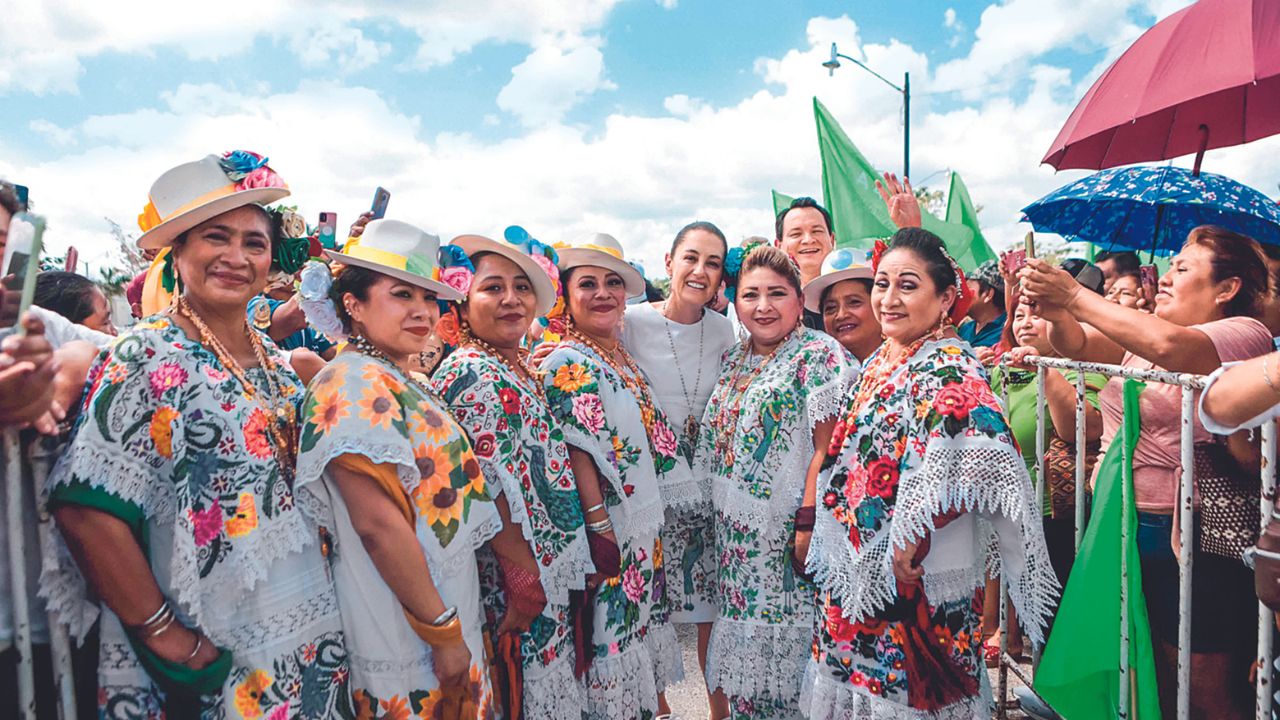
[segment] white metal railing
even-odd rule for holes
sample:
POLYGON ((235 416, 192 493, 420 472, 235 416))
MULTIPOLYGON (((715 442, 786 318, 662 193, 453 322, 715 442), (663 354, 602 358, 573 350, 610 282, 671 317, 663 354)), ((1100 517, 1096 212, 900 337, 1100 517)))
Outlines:
MULTIPOLYGON (((1036 367, 1037 399, 1035 488, 1037 499, 1042 506, 1046 487, 1044 466, 1047 410, 1045 388, 1048 369, 1076 371, 1075 549, 1079 551, 1085 526, 1084 505, 1086 479, 1085 404, 1085 372, 1180 387, 1181 393, 1179 520, 1179 613, 1177 691, 1177 720, 1186 720, 1190 714, 1190 665, 1192 553, 1194 534, 1193 499, 1195 393, 1206 385, 1204 376, 1044 357, 1030 356, 1025 363, 1036 367)), ((1258 602, 1257 682, 1255 707, 1257 720, 1270 720, 1272 703, 1271 682, 1273 653, 1272 610, 1258 602)), ((1263 526, 1270 517, 1276 496, 1276 465, 1277 435, 1275 422, 1266 422, 1261 429, 1261 486, 1260 504, 1263 526)), ((1008 672, 1015 672, 1030 688, 1031 683, 1007 651, 1007 589, 1002 577, 1000 583, 1000 654, 998 716, 1004 718, 1007 710, 1008 672)), ((1127 552, 1122 550, 1120 584, 1120 678, 1129 678, 1129 646, 1127 604, 1127 552)), ((1117 689, 1116 717, 1129 718, 1130 683, 1122 681, 1117 689)), ((1127 512, 1121 524, 1120 547, 1127 548, 1130 531, 1127 512)), ((1132 503, 1128 482, 1123 485, 1125 507, 1132 503)), ((1038 667, 1041 647, 1034 646, 1032 668, 1038 667)), ((1008 385, 1006 381, 1002 401, 1008 410, 1008 385)))
MULTIPOLYGON (((38 498, 54 458, 39 450, 42 441, 33 441, 25 463, 30 470, 29 475, 24 467, 24 456, 17 430, 5 429, 3 435, 4 485, 6 515, 5 520, 10 570, 12 618, 15 648, 19 655, 17 678, 19 717, 23 720, 34 720, 36 716, 35 685, 35 667, 32 655, 31 612, 28 601, 30 584, 38 582, 38 578, 27 578, 26 564, 29 553, 37 553, 51 542, 51 520, 38 498), (33 509, 37 514, 39 548, 28 548, 26 527, 33 509), (31 493, 29 498, 24 491, 24 482, 31 493)), ((76 713, 70 642, 65 627, 50 617, 48 627, 57 696, 57 713, 60 720, 74 720, 76 713)))

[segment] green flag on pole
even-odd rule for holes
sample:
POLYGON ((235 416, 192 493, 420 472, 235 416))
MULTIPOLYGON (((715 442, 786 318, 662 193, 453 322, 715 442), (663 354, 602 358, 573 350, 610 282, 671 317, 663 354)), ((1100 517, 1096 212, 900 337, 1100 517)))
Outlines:
POLYGON ((972 237, 964 251, 948 243, 948 249, 963 268, 968 269, 997 258, 982 234, 977 216, 977 210, 970 197, 967 188, 958 173, 952 171, 950 182, 945 220, 947 224, 965 227, 972 232, 972 237))
POLYGON ((1124 420, 1122 433, 1115 438, 1103 458, 1095 486, 1093 511, 1034 680, 1035 691, 1067 720, 1091 720, 1117 717, 1119 682, 1129 683, 1129 718, 1133 720, 1160 720, 1151 636, 1143 593, 1137 539, 1137 522, 1132 487, 1132 453, 1139 434, 1138 399, 1144 384, 1127 379, 1123 386, 1124 420), (1129 678, 1119 676, 1121 634, 1120 621, 1121 552, 1128 557, 1125 565, 1129 678), (1127 526, 1126 543, 1120 547, 1122 523, 1127 526))
MULTIPOLYGON (((896 230, 875 187, 877 172, 846 135, 838 123, 821 102, 814 98, 814 109, 823 173, 824 204, 832 214, 838 246, 870 250, 875 239, 890 237, 896 230)), ((981 263, 997 257, 981 237, 975 234, 977 227, 976 213, 965 189, 963 203, 956 212, 967 218, 964 222, 944 222, 925 210, 922 214, 922 226, 941 238, 949 251, 965 271, 971 271, 981 263)))
POLYGON ((775 219, 779 213, 788 208, 795 198, 781 193, 775 190, 771 190, 775 219))

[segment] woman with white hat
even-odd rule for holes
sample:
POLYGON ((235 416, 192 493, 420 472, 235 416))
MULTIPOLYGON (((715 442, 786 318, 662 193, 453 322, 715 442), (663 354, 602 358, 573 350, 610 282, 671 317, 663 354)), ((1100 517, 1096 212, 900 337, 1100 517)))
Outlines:
POLYGON ((584 687, 576 678, 571 591, 583 591, 594 568, 583 517, 583 509, 560 423, 550 411, 540 378, 527 367, 520 341, 535 318, 546 315, 557 301, 558 271, 555 266, 556 251, 532 238, 520 227, 509 227, 500 241, 477 235, 456 236, 446 248, 465 267, 460 273, 448 268, 443 279, 465 295, 460 306, 458 346, 434 372, 433 388, 443 397, 470 440, 484 476, 505 495, 508 508, 538 562, 531 574, 490 553, 481 554, 481 581, 488 627, 503 673, 495 673, 494 682, 507 716, 536 720, 559 720, 579 716, 587 704, 584 687), (510 632, 501 624, 509 604, 535 604, 532 624, 524 633, 510 632), (535 593, 540 578, 545 597, 535 593))
POLYGON ((858 261, 859 252, 846 248, 833 250, 823 261, 821 274, 803 286, 805 310, 822 315, 825 331, 833 337, 861 363, 866 361, 882 342, 881 328, 873 313, 870 297, 874 272, 868 263, 858 261))
POLYGON ((57 549, 42 580, 49 607, 82 635, 100 612, 99 699, 102 716, 158 716, 175 711, 237 717, 323 718, 349 713, 348 662, 336 600, 317 536, 296 508, 293 489, 298 411, 304 388, 279 351, 246 323, 246 302, 263 289, 273 261, 283 245, 263 204, 288 196, 288 188, 259 155, 238 151, 177 166, 152 185, 140 247, 169 247, 176 290, 171 308, 136 325, 105 352, 91 373, 85 409, 66 452, 51 475, 48 503, 67 546, 57 549))
MULTIPOLYGON (((621 342, 650 380, 657 402, 676 429, 679 450, 674 468, 663 476, 662 493, 666 514, 662 537, 668 567, 667 597, 673 623, 698 625, 698 651, 700 666, 705 670, 707 648, 717 605, 716 573, 718 564, 710 510, 709 477, 697 474, 692 464, 701 418, 719 373, 722 354, 736 342, 732 322, 706 306, 718 296, 728 244, 722 232, 712 223, 698 220, 683 227, 676 235, 665 261, 671 287, 666 301, 631 306, 626 311, 621 342)), ((714 718, 727 714, 728 708, 723 696, 712 695, 708 698, 714 718)))
POLYGON ((543 383, 552 412, 561 421, 578 487, 598 485, 604 497, 585 511, 588 532, 616 543, 621 555, 620 572, 596 586, 592 603, 594 622, 589 624, 591 664, 586 674, 589 718, 616 720, 647 718, 669 712, 660 694, 683 674, 679 647, 668 619, 662 545, 659 535, 663 522, 663 503, 660 488, 664 475, 676 465, 677 438, 655 401, 649 382, 619 339, 619 326, 628 298, 643 293, 643 277, 625 261, 618 241, 609 235, 596 234, 575 243, 557 246, 565 298, 566 332, 559 346, 542 362, 543 383))
MULTIPOLYGON (((409 371, 440 316, 438 301, 459 301, 463 294, 441 280, 453 267, 442 267, 439 238, 402 221, 383 219, 370 222, 359 239, 328 256, 342 265, 327 292, 348 339, 346 348, 310 383, 304 403, 298 478, 299 499, 333 546, 329 552, 346 638, 353 657, 352 684, 357 713, 401 707, 425 717, 487 718, 491 712, 492 694, 484 649, 477 551, 484 543, 532 576, 531 593, 540 594, 533 557, 495 497, 503 488, 489 486, 465 433, 450 414, 448 404, 409 371)), ((507 620, 518 631, 542 608, 511 605, 507 620)))
POLYGON ((695 465, 710 478, 718 563, 718 614, 711 636, 707 674, 707 687, 725 692, 733 718, 799 718, 800 682, 810 651, 816 612, 816 587, 804 577, 802 565, 813 520, 812 491, 844 395, 856 373, 857 364, 832 337, 804 326, 800 273, 793 261, 777 247, 763 245, 731 249, 725 265, 737 312, 748 337, 726 353, 722 369, 705 412, 695 465))

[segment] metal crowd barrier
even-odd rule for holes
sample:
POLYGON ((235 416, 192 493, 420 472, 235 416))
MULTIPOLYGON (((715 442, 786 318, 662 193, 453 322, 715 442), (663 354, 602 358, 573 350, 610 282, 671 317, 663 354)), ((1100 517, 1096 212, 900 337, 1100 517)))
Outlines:
MULTIPOLYGON (((1177 720, 1188 720, 1190 713, 1190 664, 1192 553, 1194 534, 1193 501, 1195 392, 1205 387, 1205 376, 1134 368, 1045 357, 1031 356, 1025 362, 1036 367, 1037 401, 1035 486, 1038 506, 1043 506, 1045 487, 1046 374, 1050 368, 1076 371, 1075 549, 1079 551, 1085 527, 1086 448, 1085 435, 1085 373, 1094 373, 1113 378, 1124 378, 1181 387, 1180 453, 1182 470, 1179 493, 1180 550, 1179 559, 1180 576, 1177 687, 1177 720)), ((1270 720, 1272 704, 1273 640, 1273 612, 1259 601, 1257 658, 1259 665, 1256 684, 1256 720, 1270 720)), ((1013 672, 1030 688, 1042 649, 1033 645, 1031 678, 1026 676, 1008 651, 1007 589, 1003 576, 1000 580, 1000 665, 998 679, 997 717, 1004 719, 1008 708, 1008 672, 1013 672)), ((1276 497, 1276 466, 1277 434, 1275 421, 1261 426, 1261 495, 1259 499, 1263 526, 1269 520, 1276 497)), ((1127 602, 1127 553, 1122 551, 1120 585, 1120 678, 1130 677, 1127 602)), ((1130 682, 1119 682, 1116 718, 1130 718, 1130 682)), ((1126 516, 1119 541, 1125 547, 1131 530, 1126 516)), ((1123 495, 1126 507, 1131 500, 1127 484, 1123 495)), ((1008 409, 1007 382, 1002 400, 1008 409)))
MULTIPOLYGON (((4 483, 8 556, 10 569, 12 618, 14 634, 13 646, 18 652, 17 678, 19 717, 23 720, 36 720, 35 667, 32 654, 31 612, 28 601, 28 587, 39 579, 27 577, 26 558, 32 553, 42 556, 40 550, 51 542, 52 520, 38 501, 40 491, 55 458, 42 451, 43 441, 38 439, 30 443, 30 451, 25 458, 17 430, 5 429, 3 435, 4 483), (25 525, 32 511, 38 512, 38 548, 27 548, 25 525), (30 490, 31 496, 24 494, 24 482, 30 490)), ((62 720, 74 720, 76 713, 70 642, 65 627, 50 617, 48 627, 57 699, 57 716, 62 720)))

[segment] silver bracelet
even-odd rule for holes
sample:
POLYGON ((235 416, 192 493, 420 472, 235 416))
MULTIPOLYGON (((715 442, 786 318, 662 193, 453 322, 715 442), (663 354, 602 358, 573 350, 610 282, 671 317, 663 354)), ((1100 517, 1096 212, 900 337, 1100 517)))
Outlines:
POLYGON ((455 605, 448 608, 430 624, 437 627, 443 626, 453 620, 457 614, 457 609, 455 605))
POLYGON ((183 666, 189 664, 199 653, 203 646, 203 635, 198 631, 194 631, 197 637, 196 645, 188 657, 182 661, 183 666))
POLYGON ((598 510, 604 510, 606 505, 602 502, 591 507, 587 508, 583 511, 584 516, 588 514, 592 513, 598 510))

